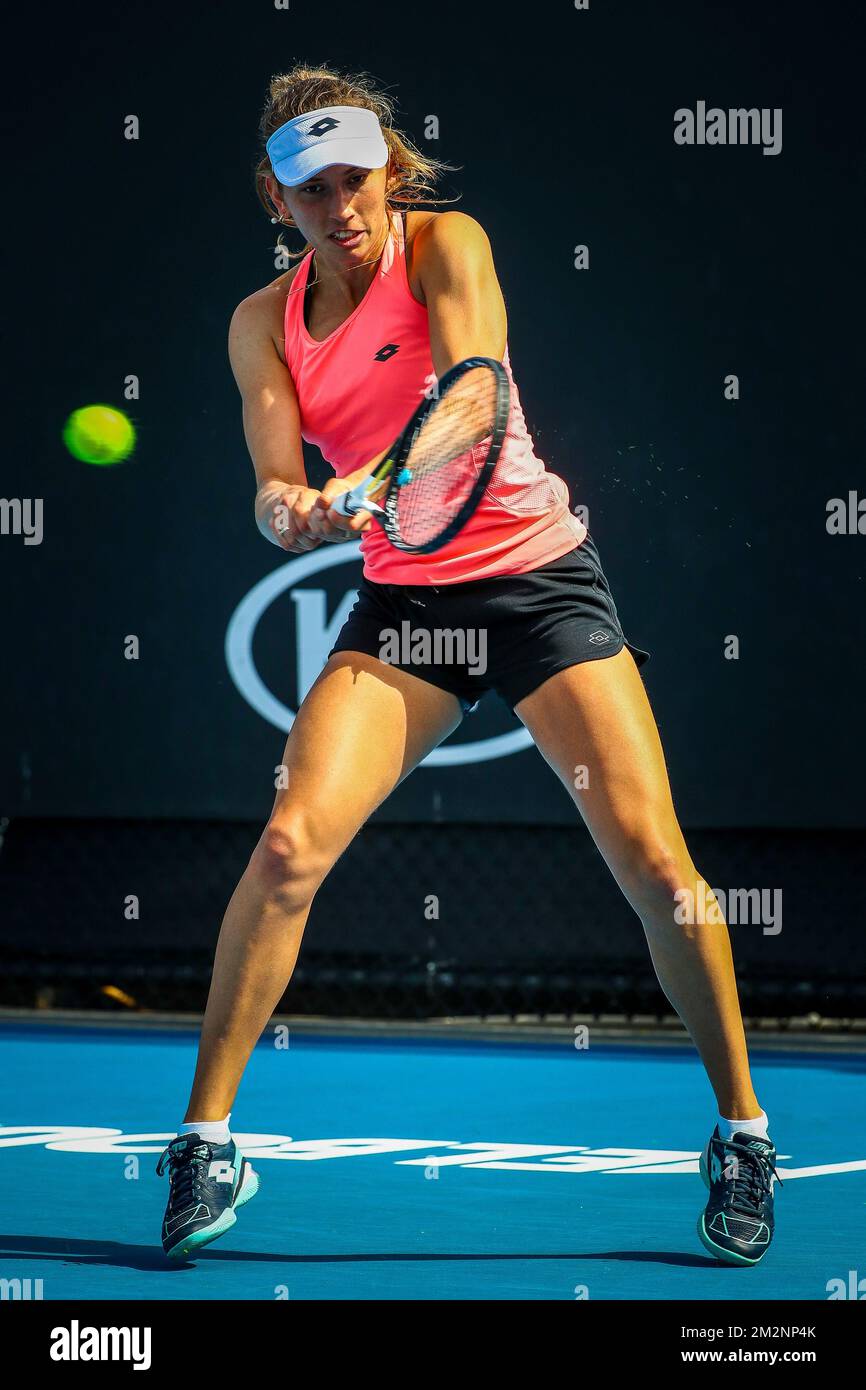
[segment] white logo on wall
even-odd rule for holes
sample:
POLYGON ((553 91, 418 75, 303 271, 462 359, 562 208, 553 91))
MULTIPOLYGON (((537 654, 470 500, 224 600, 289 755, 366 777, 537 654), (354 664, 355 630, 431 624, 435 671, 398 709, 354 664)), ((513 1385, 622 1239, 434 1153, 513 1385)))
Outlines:
MULTIPOLYGON (((361 542, 321 548, 289 561, 257 583, 239 604, 229 622, 225 642, 225 654, 229 673, 242 696, 267 722, 288 733, 297 713, 277 698, 258 674, 253 655, 253 640, 258 623, 271 604, 288 590, 295 607, 296 673, 299 702, 303 699, 324 665, 329 652, 354 603, 357 590, 349 589, 329 622, 327 618, 327 596, 324 589, 294 588, 311 575, 359 559, 361 542)), ((532 744, 528 731, 522 727, 507 733, 436 749, 422 762, 421 766, 452 766, 491 760, 518 752, 532 744)))

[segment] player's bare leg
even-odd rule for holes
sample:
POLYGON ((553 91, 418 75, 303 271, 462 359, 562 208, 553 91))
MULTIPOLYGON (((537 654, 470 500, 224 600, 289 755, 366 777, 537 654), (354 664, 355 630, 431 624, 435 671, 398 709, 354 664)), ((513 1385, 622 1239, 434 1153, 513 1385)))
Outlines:
POLYGON ((327 873, 378 805, 461 722, 458 699, 415 676, 384 665, 371 656, 342 651, 331 658, 303 702, 288 739, 284 756, 288 786, 277 795, 273 811, 228 907, 220 932, 187 1120, 223 1119, 230 1111, 247 1059, 292 976, 311 902, 327 873))
MULTIPOLYGON (((724 1116, 748 1119, 762 1114, 752 1084, 728 932, 720 913, 717 924, 680 924, 675 917, 677 890, 688 889, 700 896, 702 880, 690 857, 674 810, 660 739, 644 687, 630 652, 624 649, 616 656, 577 664, 553 676, 518 704, 516 710, 545 758, 568 789, 619 886, 642 921, 659 984, 693 1038, 724 1116), (579 765, 587 768, 588 786, 576 789, 575 769, 579 765)), ((707 905, 716 903, 710 888, 705 886, 707 905)))

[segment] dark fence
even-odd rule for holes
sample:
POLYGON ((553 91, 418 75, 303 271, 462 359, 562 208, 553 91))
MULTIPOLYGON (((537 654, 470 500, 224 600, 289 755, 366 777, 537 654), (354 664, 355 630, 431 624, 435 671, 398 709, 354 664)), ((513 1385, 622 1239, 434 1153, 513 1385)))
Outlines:
MULTIPOLYGON (((670 1014, 653 974, 642 929, 583 828, 445 825, 366 826, 322 885, 313 906, 297 970, 280 1008, 284 1012, 344 1017, 425 1019, 446 1016, 567 1016, 577 1013, 670 1014)), ((0 1005, 175 1010, 202 1010, 221 916, 257 838, 258 826, 238 823, 21 820, 6 825, 0 860, 0 1005)), ((704 831, 688 836, 697 866, 716 891, 757 890, 774 920, 755 920, 756 892, 751 920, 730 926, 743 1006, 746 1016, 866 1017, 866 939, 861 927, 863 837, 862 832, 704 831)))

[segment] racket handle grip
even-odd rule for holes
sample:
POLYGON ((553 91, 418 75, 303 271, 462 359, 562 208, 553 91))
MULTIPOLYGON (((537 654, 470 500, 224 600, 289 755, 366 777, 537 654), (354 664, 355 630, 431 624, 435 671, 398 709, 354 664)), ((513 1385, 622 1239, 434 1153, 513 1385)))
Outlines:
POLYGON ((354 488, 338 496, 332 504, 332 509, 339 514, 350 518, 363 510, 369 511, 374 515, 380 514, 384 516, 384 509, 365 495, 370 479, 365 479, 354 488))

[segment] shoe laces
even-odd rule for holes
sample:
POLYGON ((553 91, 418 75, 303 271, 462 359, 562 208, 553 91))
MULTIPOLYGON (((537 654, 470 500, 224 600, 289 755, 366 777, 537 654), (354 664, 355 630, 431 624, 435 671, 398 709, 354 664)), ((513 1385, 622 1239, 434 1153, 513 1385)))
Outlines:
POLYGON ((170 1170, 170 1187, 169 1206, 172 1211, 183 1210, 200 1198, 206 1177, 206 1166, 212 1157, 213 1147, 209 1142, 201 1140, 191 1145, 182 1139, 171 1142, 163 1152, 156 1167, 157 1176, 162 1176, 168 1166, 170 1170))
POLYGON ((761 1217, 763 1200, 772 1191, 772 1176, 783 1186, 775 1166, 765 1152, 732 1140, 724 1140, 724 1151, 734 1150, 738 1156, 735 1173, 729 1179, 725 1202, 728 1209, 746 1216, 761 1217))

